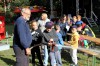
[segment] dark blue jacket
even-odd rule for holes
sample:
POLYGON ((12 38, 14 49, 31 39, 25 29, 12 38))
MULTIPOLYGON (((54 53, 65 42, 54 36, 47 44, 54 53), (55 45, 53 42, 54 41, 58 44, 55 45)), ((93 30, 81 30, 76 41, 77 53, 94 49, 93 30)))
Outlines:
POLYGON ((30 47, 32 40, 31 31, 30 33, 29 25, 27 24, 25 19, 21 16, 22 17, 19 17, 16 21, 14 25, 14 34, 13 41, 14 47, 19 47, 23 49, 25 49, 29 47, 30 47))

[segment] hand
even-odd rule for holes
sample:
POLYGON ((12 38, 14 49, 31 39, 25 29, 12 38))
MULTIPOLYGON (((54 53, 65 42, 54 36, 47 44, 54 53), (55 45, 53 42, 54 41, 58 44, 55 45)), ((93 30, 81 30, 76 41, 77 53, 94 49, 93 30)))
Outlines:
POLYGON ((30 55, 31 53, 31 52, 30 48, 26 48, 25 51, 26 51, 26 55, 30 55))
POLYGON ((48 43, 49 46, 52 46, 52 43, 48 43))
POLYGON ((53 43, 52 46, 56 46, 57 45, 53 43))
POLYGON ((69 43, 70 45, 70 41, 66 41, 69 43))

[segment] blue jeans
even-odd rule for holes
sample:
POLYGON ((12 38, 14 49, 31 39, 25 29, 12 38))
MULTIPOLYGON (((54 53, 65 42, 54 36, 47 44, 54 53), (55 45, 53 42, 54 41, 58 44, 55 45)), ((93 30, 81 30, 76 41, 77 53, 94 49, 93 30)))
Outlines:
POLYGON ((44 45, 44 63, 43 63, 45 66, 48 65, 48 52, 47 45, 44 45))
POLYGON ((54 65, 58 66, 62 66, 61 55, 60 51, 58 51, 52 52, 52 51, 48 54, 50 54, 51 64, 51 66, 56 66, 54 65))

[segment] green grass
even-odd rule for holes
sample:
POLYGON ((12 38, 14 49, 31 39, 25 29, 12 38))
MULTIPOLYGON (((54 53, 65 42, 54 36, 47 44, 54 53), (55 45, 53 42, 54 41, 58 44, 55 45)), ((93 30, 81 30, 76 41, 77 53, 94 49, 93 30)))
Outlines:
MULTIPOLYGON (((9 50, 1 51, 0 52, 0 66, 13 66, 15 63, 15 55, 13 51, 12 44, 12 38, 9 39, 10 49, 9 50)), ((89 57, 89 62, 90 66, 92 66, 92 57, 93 56, 88 56, 80 52, 78 52, 78 62, 79 66, 87 66, 87 58, 89 57)), ((69 51, 65 50, 63 50, 61 54, 62 54, 62 60, 63 66, 69 66, 71 62, 71 60, 70 56, 69 51)), ((12 35, 13 29, 13 25, 7 25, 6 28, 7 26, 6 31, 8 31, 9 34, 12 35)), ((97 58, 96 62, 96 66, 100 66, 100 59, 97 58)), ((31 56, 29 57, 30 61, 30 66, 32 66, 31 61, 31 56)), ((37 63, 36 62, 37 66, 38 66, 38 61, 36 58, 36 61, 37 63)), ((6 43, 6 40, 1 41, 4 43, 6 43)), ((100 34, 98 33, 97 33, 98 35, 100 34)), ((95 32, 96 32, 96 31, 95 30, 95 32)))

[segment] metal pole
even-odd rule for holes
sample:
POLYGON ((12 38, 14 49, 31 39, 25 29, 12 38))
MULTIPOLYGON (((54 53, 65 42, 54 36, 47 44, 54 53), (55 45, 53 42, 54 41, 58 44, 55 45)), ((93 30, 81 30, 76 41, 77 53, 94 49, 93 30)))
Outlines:
POLYGON ((92 0, 91 1, 91 19, 93 15, 92 16, 93 7, 92 0))
POLYGON ((50 5, 51 11, 50 18, 53 18, 54 17, 53 12, 53 0, 50 0, 50 5))
POLYGON ((61 1, 61 17, 63 14, 63 4, 62 0, 61 1))
POLYGON ((76 15, 79 15, 79 0, 76 0, 76 15))
POLYGON ((6 15, 6 1, 4 0, 4 9, 6 15))

